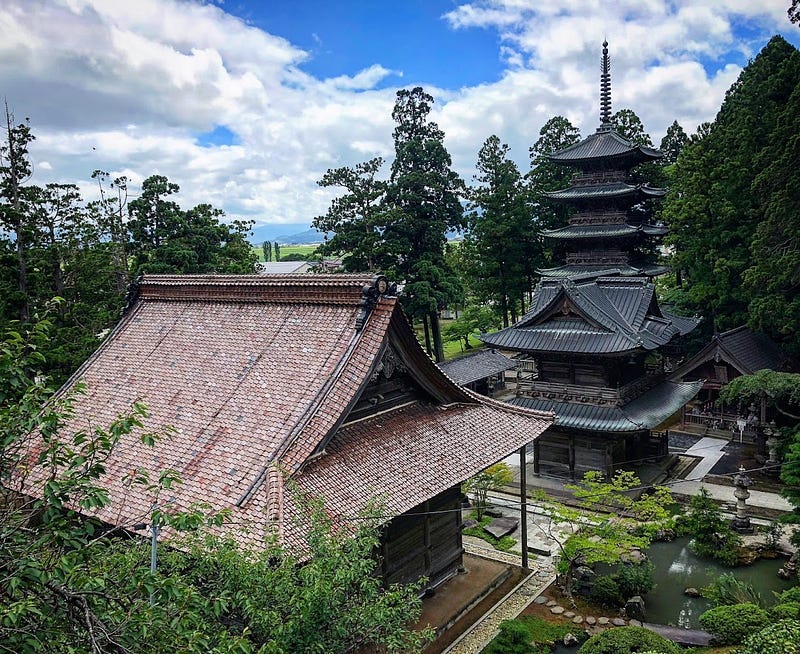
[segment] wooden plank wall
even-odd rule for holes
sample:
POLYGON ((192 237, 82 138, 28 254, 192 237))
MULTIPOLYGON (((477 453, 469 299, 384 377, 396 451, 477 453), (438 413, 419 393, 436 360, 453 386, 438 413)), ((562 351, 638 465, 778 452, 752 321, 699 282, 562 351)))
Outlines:
POLYGON ((433 587, 453 575, 462 563, 463 549, 461 533, 461 493, 459 485, 454 487, 421 504, 390 522, 383 535, 381 549, 381 566, 385 585, 413 582, 424 576, 428 578, 428 586, 433 587))

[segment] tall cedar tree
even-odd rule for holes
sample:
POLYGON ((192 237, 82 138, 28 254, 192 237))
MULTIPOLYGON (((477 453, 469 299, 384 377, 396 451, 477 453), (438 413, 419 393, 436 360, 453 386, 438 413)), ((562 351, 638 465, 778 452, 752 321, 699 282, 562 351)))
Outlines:
POLYGON ((544 192, 566 188, 570 183, 574 171, 568 167, 554 164, 547 158, 549 154, 580 141, 580 132, 564 116, 556 116, 547 121, 539 133, 539 138, 529 150, 531 168, 526 177, 529 201, 534 223, 528 239, 529 257, 529 277, 532 285, 536 264, 542 267, 554 264, 554 253, 544 250, 538 231, 562 227, 566 224, 571 212, 570 208, 565 205, 553 202, 545 196, 544 192))
MULTIPOLYGON (((743 71, 726 95, 724 102, 713 124, 701 126, 685 146, 675 167, 671 191, 664 204, 662 215, 672 230, 668 241, 675 249, 673 267, 683 272, 688 285, 688 296, 696 309, 710 318, 706 323, 717 330, 728 329, 747 322, 751 291, 745 283, 745 271, 755 263, 752 257, 754 234, 764 235, 756 229, 766 216, 762 198, 752 189, 760 171, 791 148, 791 142, 777 142, 773 134, 788 117, 785 112, 800 81, 798 51, 781 37, 776 35, 743 71)), ((790 175, 798 166, 790 164, 786 174, 790 175)), ((788 179, 779 177, 778 184, 786 183, 788 179)), ((760 275, 754 274, 752 278, 756 284, 760 275)), ((771 299, 760 306, 772 306, 771 299)))
POLYGON ((516 165, 508 156, 509 146, 501 143, 495 134, 486 140, 478 154, 477 173, 473 178, 479 184, 469 189, 470 211, 468 218, 468 233, 464 240, 471 254, 465 265, 472 292, 481 303, 489 302, 499 310, 505 327, 517 320, 517 308, 523 304, 528 285, 527 265, 528 253, 526 246, 532 228, 520 173, 516 165))
POLYGON ((664 157, 662 161, 664 165, 670 165, 676 163, 680 154, 688 139, 688 136, 680 124, 676 120, 668 128, 664 137, 661 141, 659 148, 664 155, 664 157))
POLYGON ((752 186, 760 204, 761 220, 757 227, 750 246, 750 267, 744 272, 745 287, 750 296, 749 313, 751 326, 770 335, 786 344, 796 353, 800 353, 800 53, 795 51, 786 66, 790 68, 798 81, 779 115, 767 145, 759 154, 753 167, 757 173, 752 186))
POLYGON ((462 290, 458 278, 445 259, 446 235, 448 230, 462 228, 464 223, 463 209, 459 197, 464 191, 464 183, 451 168, 451 158, 444 145, 444 134, 437 124, 429 120, 433 98, 420 87, 400 90, 391 116, 398 123, 394 131, 395 155, 386 194, 385 246, 380 267, 393 278, 404 283, 402 301, 410 316, 422 322, 426 331, 428 351, 439 361, 443 360, 443 346, 439 325, 438 312, 449 304, 455 303, 462 298, 462 290))
POLYGON ((378 253, 383 243, 383 220, 385 208, 383 201, 386 190, 386 182, 374 179, 384 161, 379 157, 350 167, 330 168, 317 184, 323 187, 340 187, 346 190, 346 194, 334 199, 325 215, 315 217, 312 223, 314 228, 324 233, 333 232, 333 236, 317 249, 322 256, 341 255, 343 268, 349 272, 377 271, 378 253))

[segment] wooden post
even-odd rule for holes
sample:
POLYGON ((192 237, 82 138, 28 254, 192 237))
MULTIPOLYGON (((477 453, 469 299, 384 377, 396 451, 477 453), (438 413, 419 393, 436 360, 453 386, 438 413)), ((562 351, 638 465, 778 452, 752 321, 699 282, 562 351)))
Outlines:
POLYGON ((523 569, 528 569, 528 552, 527 529, 527 493, 526 448, 523 444, 519 451, 520 461, 520 506, 521 518, 520 523, 521 537, 522 565, 523 569))

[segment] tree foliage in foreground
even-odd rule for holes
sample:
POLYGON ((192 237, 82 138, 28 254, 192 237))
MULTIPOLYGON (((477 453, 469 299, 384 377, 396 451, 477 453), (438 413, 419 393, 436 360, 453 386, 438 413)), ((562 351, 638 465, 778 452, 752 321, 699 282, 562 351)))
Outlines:
POLYGON ((579 502, 580 509, 548 501, 542 503, 542 509, 549 519, 543 524, 535 523, 545 536, 557 543, 559 550, 557 569, 565 595, 571 598, 575 573, 579 566, 591 566, 598 563, 613 565, 625 561, 634 550, 641 550, 649 546, 651 538, 648 530, 642 528, 642 521, 658 523, 668 517, 667 507, 673 501, 669 492, 665 487, 655 487, 652 493, 638 495, 631 491, 640 487, 640 481, 633 472, 621 471, 608 481, 600 472, 587 472, 579 484, 565 486, 579 502))
MULTIPOLYGON (((89 516, 110 502, 102 483, 106 461, 122 437, 133 432, 141 435, 142 448, 159 436, 142 432, 147 410, 138 404, 106 428, 88 421, 85 430, 66 432, 65 420, 73 414, 71 397, 53 398, 41 377, 42 350, 47 344, 47 323, 38 323, 28 332, 11 332, 0 345, 0 617, 0 651, 20 653, 160 653, 165 651, 238 654, 309 651, 338 652, 369 644, 390 651, 418 651, 430 634, 408 630, 407 624, 419 615, 418 587, 381 587, 373 556, 379 537, 375 524, 368 519, 358 522, 353 534, 335 533, 323 512, 312 503, 308 505, 307 551, 302 559, 275 542, 266 542, 260 552, 246 552, 232 541, 209 535, 206 526, 222 524, 226 514, 209 515, 203 506, 179 513, 156 509, 138 520, 170 527, 181 538, 179 550, 159 544, 159 567, 154 575, 150 570, 150 542, 127 532, 133 525, 110 528, 89 516), (42 449, 32 456, 24 436, 34 430, 41 434, 42 449), (39 498, 18 494, 26 477, 39 487, 39 498)), ((181 480, 171 471, 132 470, 127 482, 152 496, 153 502, 181 480)))

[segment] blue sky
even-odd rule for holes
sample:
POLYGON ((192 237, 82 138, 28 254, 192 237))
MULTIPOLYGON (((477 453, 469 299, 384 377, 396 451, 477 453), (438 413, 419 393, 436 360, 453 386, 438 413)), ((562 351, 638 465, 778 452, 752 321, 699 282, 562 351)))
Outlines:
POLYGON ((181 186, 179 201, 184 207, 207 201, 235 216, 274 226, 273 234, 296 232, 326 210, 335 192, 315 184, 329 168, 354 164, 376 156, 392 159, 392 107, 397 89, 420 84, 436 98, 432 115, 444 131, 455 169, 469 182, 480 145, 492 133, 511 146, 511 154, 525 173, 528 149, 549 117, 564 114, 586 136, 598 123, 598 72, 602 39, 610 41, 614 109, 633 108, 657 144, 674 119, 689 132, 713 117, 742 68, 776 33, 800 47, 800 30, 786 19, 787 0, 538 0, 373 0, 200 3, 190 0, 4 0, 0 20, 0 88, 17 118, 29 117, 36 140, 31 148, 35 183, 76 182, 88 198, 96 192, 90 173, 97 168, 128 177, 133 196, 146 176, 162 173, 181 186))

